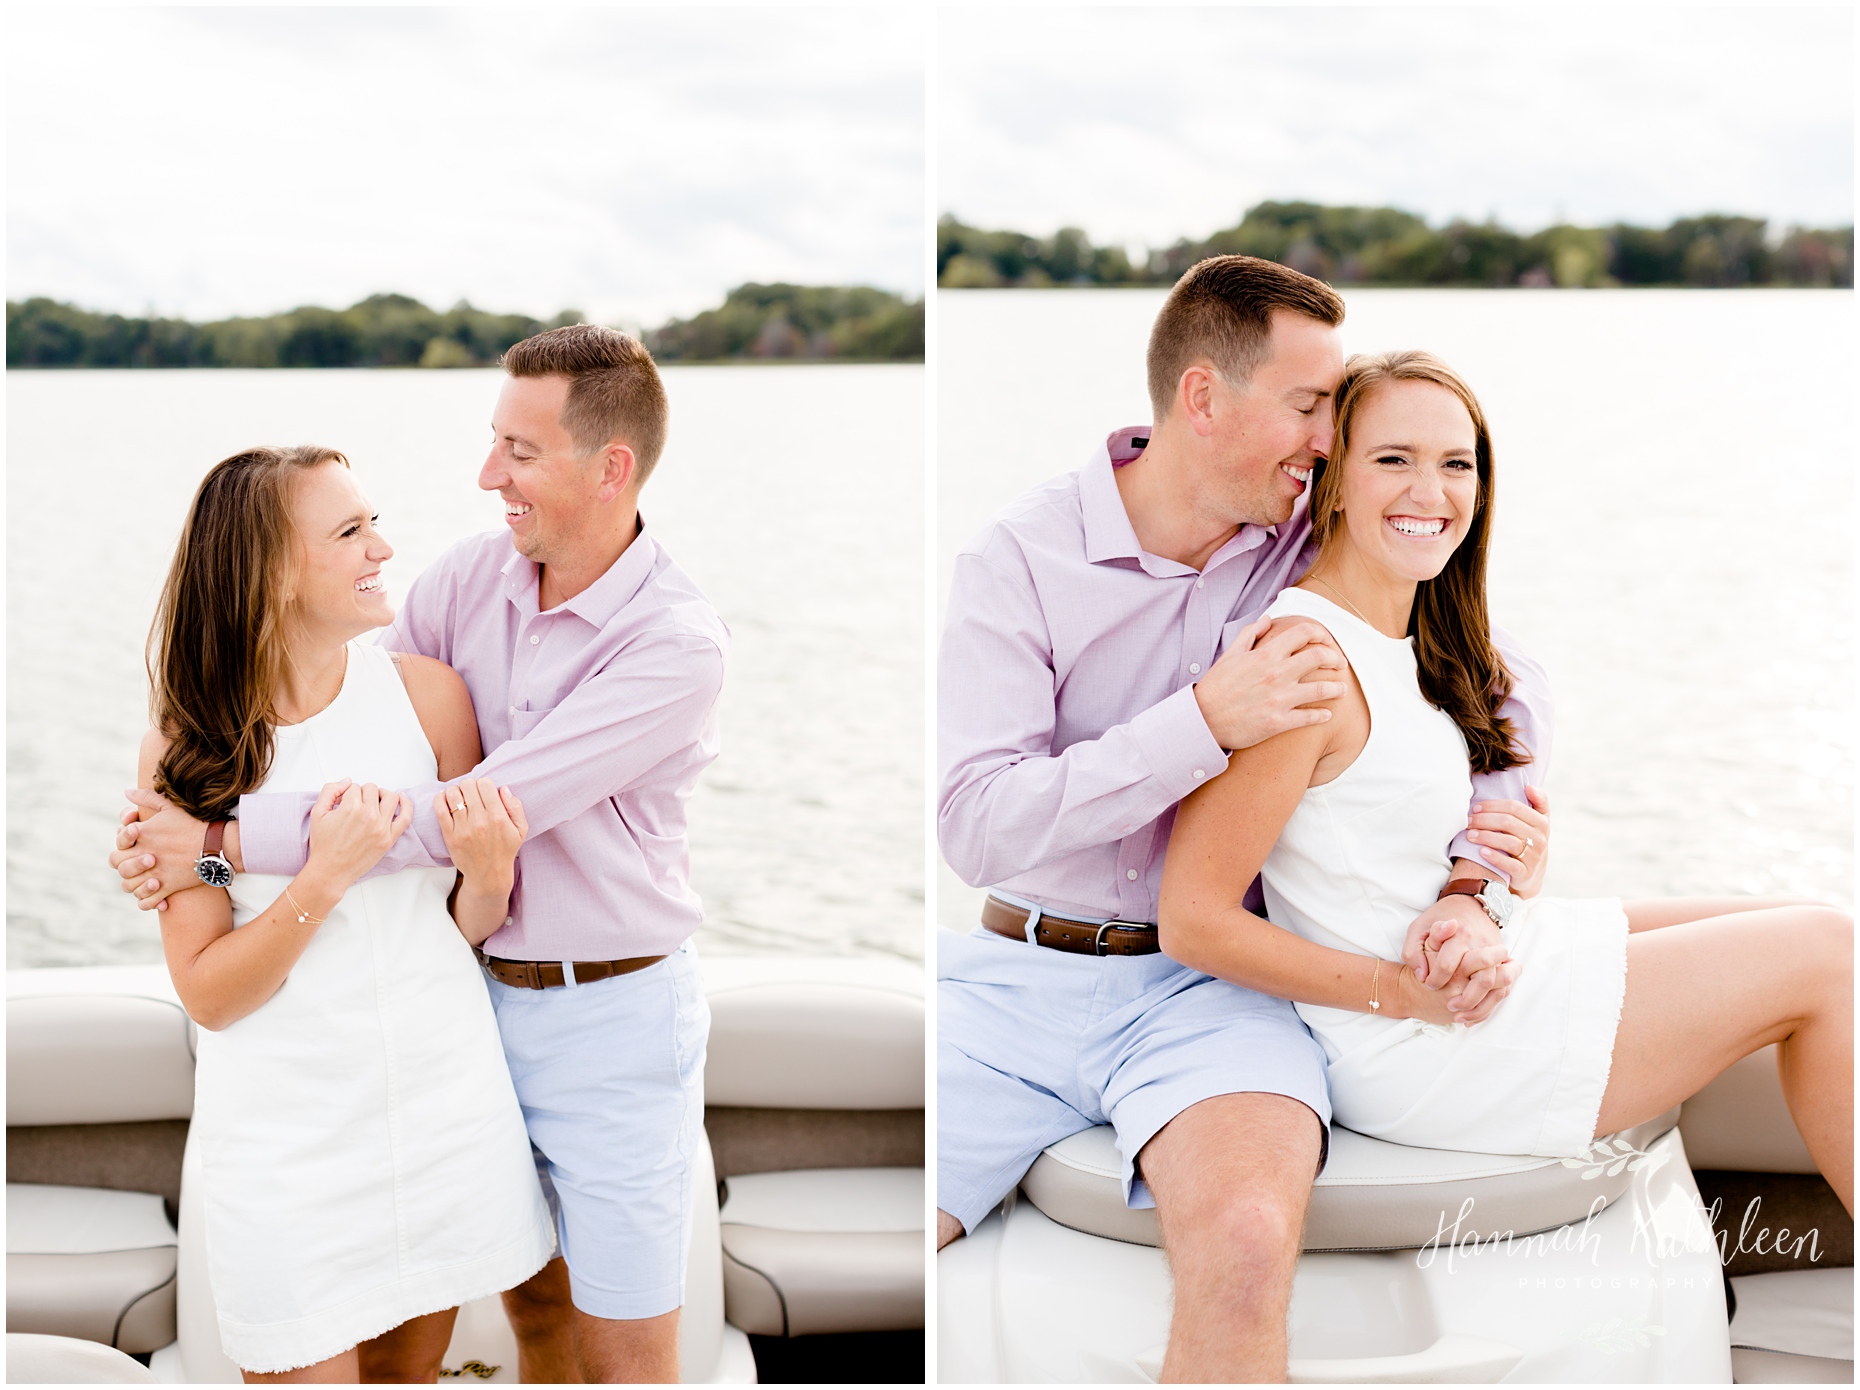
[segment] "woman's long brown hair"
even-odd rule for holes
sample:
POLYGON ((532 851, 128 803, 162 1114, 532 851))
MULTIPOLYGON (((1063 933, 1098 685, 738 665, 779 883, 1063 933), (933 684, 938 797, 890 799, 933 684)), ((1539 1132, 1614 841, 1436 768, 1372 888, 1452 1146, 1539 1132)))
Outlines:
POLYGON ((207 473, 194 496, 159 601, 148 644, 152 724, 169 740, 155 773, 154 789, 197 820, 228 819, 240 796, 263 784, 274 753, 274 705, 286 665, 286 615, 297 546, 290 510, 292 483, 298 474, 330 462, 349 464, 339 451, 313 446, 250 449, 220 461, 207 473))
MULTIPOLYGON (((1498 712, 1514 681, 1491 641, 1486 591, 1486 575, 1495 491, 1493 448, 1486 420, 1473 391, 1457 373, 1430 353, 1409 351, 1351 357, 1337 390, 1332 461, 1346 457, 1353 418, 1369 395, 1390 382, 1425 381, 1452 391, 1468 411, 1476 434, 1477 502, 1468 532, 1437 577, 1418 582, 1407 634, 1414 638, 1418 680, 1422 695, 1452 718, 1465 735, 1473 772, 1492 772, 1531 761, 1531 754, 1516 743, 1514 726, 1498 712)), ((1322 548, 1331 544, 1341 515, 1342 467, 1325 464, 1312 485, 1310 508, 1314 534, 1322 548)))

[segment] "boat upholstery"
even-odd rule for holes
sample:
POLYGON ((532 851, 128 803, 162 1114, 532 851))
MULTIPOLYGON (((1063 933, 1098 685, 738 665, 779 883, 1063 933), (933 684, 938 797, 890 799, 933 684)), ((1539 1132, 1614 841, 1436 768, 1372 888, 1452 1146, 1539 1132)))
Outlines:
POLYGON ((1854 1371, 1853 1298, 1855 1297, 1852 1267, 1782 1271, 1730 1279, 1736 1304, 1730 1327, 1734 1376, 1739 1383, 1852 1383, 1854 1371))
POLYGON ((708 994, 712 1018, 705 1077, 705 1094, 708 1105, 841 1110, 923 1109, 924 1101, 924 1003, 922 997, 859 984, 789 981, 729 988, 708 994))
POLYGON ((744 1331, 775 1336, 913 1329, 924 1326, 924 1003, 921 994, 861 983, 796 980, 745 984, 711 991, 712 1027, 706 1071, 706 1105, 717 1118, 725 1183, 721 1216, 726 1317, 744 1331))
POLYGON ((130 1353, 150 1353, 176 1339, 177 1236, 159 1195, 88 1188, 10 1183, 6 1184, 7 1332, 83 1339, 130 1353))
POLYGON ((924 1113, 922 1109, 867 1110, 787 1109, 706 1105, 705 1120, 719 1176, 726 1179, 737 1174, 810 1168, 898 1167, 923 1168, 925 1160, 924 1113))
POLYGON ((123 1352, 91 1341, 60 1336, 8 1332, 6 1339, 6 1372, 8 1382, 25 1384, 118 1383, 160 1383, 152 1371, 123 1352))
POLYGON ((804 1170, 741 1175, 727 1180, 720 1214, 728 1320, 745 1331, 780 1336, 918 1328, 924 1325, 924 1169, 895 1167, 804 1170))
POLYGON ((7 1123, 9 1127, 181 1120, 191 1117, 194 1074, 193 1026, 178 1003, 132 994, 13 997, 7 1001, 7 1123))
MULTIPOLYGON (((1453 1241, 1455 1220, 1486 1235, 1507 1230, 1519 1236, 1585 1220, 1598 1197, 1606 1206, 1622 1194, 1629 1185, 1628 1164, 1676 1124, 1678 1109, 1598 1143, 1589 1160, 1579 1163, 1552 1158, 1497 1156, 1399 1146, 1332 1126, 1327 1166, 1315 1183, 1302 1246, 1308 1252, 1417 1248, 1438 1240, 1453 1241)), ((1124 1205, 1121 1184, 1122 1162, 1111 1127, 1099 1126, 1075 1134, 1047 1148, 1022 1180, 1020 1191, 1047 1217, 1074 1230, 1135 1244, 1162 1245, 1155 1209, 1135 1210, 1124 1205)))
POLYGON ((1777 1046, 1771 1045, 1737 1062, 1683 1104, 1679 1125, 1693 1169, 1800 1174, 1818 1174, 1818 1170, 1795 1126, 1780 1087, 1777 1046))

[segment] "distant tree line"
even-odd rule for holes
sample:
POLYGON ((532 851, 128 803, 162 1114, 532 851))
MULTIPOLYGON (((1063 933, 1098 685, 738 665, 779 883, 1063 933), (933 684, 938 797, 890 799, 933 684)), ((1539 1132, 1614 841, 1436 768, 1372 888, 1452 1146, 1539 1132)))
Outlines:
MULTIPOLYGON (((566 310, 546 322, 524 315, 487 313, 463 302, 441 313, 405 295, 381 293, 342 310, 305 306, 281 314, 196 323, 180 319, 97 313, 46 298, 6 302, 7 367, 411 367, 444 368, 492 365, 513 343, 548 328, 585 321, 580 311, 566 310)), ((746 285, 730 291, 723 306, 651 331, 644 338, 660 360, 711 361, 763 358, 862 361, 923 361, 924 306, 876 289, 746 285)))
POLYGON ((730 290, 723 305, 647 332, 643 339, 659 361, 709 362, 748 359, 803 359, 866 362, 920 362, 924 360, 925 320, 923 300, 908 302, 896 294, 867 287, 819 287, 752 283, 730 290))
POLYGON ((1526 236, 1491 223, 1456 221, 1435 229, 1419 216, 1391 208, 1330 207, 1304 202, 1263 202, 1248 210, 1238 226, 1147 253, 1139 265, 1121 246, 1094 246, 1080 228, 1065 228, 1046 238, 973 228, 946 214, 938 224, 938 285, 945 288, 1145 285, 1172 285, 1191 265, 1213 254, 1245 254, 1276 261, 1336 285, 1493 287, 1736 286, 1853 287, 1854 229, 1789 228, 1773 239, 1764 219, 1715 214, 1678 220, 1662 230, 1619 224, 1593 229, 1560 224, 1526 236))

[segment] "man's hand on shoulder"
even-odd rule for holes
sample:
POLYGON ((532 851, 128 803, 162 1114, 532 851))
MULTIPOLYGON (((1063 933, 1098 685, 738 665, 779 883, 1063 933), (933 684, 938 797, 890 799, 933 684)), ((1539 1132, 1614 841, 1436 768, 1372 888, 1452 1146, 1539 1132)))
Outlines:
POLYGON ((1241 630, 1234 642, 1194 687, 1197 703, 1217 743, 1230 751, 1253 746, 1284 732, 1329 720, 1331 712, 1316 705, 1345 695, 1344 661, 1328 632, 1319 624, 1304 618, 1262 619, 1241 630))

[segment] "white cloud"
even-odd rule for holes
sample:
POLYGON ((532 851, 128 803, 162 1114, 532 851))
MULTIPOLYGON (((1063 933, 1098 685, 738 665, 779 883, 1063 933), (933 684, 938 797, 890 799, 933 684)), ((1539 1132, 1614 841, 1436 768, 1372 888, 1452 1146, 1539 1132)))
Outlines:
POLYGON ((203 316, 271 312, 301 303, 346 304, 378 290, 410 293, 440 308, 465 297, 484 308, 549 315, 566 306, 646 325, 716 303, 726 288, 748 280, 875 284, 915 294, 922 284, 923 168, 921 21, 899 11, 762 8, 359 8, 13 9, 10 13, 8 295, 46 294, 94 307, 203 316))
POLYGON ((1078 224, 1099 241, 1159 245, 1233 225, 1247 205, 1268 198, 1400 206, 1435 219, 1492 217, 1524 231, 1564 218, 1589 225, 1619 220, 1660 225, 1682 214, 1721 210, 1816 225, 1845 225, 1853 219, 1853 21, 1851 8, 1317 7, 945 9, 940 20, 939 204, 974 224, 1043 233, 1078 224))

